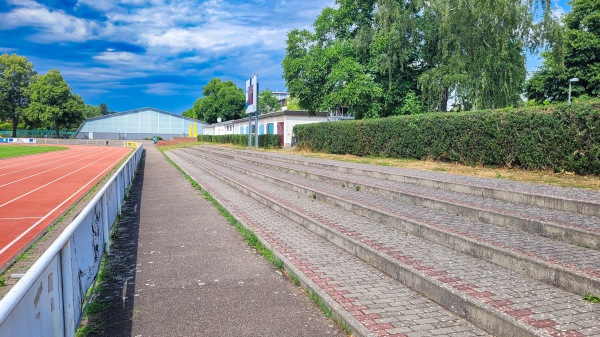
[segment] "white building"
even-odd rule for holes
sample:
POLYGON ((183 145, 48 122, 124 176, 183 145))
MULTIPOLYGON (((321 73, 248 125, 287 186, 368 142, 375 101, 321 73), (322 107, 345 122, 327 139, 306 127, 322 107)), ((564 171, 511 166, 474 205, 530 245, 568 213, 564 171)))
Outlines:
MULTIPOLYGON (((309 116, 308 111, 293 111, 287 110, 267 114, 259 115, 258 128, 259 135, 266 134, 276 134, 280 135, 280 143, 281 147, 294 145, 295 141, 293 133, 293 126, 300 124, 307 124, 311 123, 324 122, 328 120, 328 113, 318 113, 314 116, 309 116)), ((244 134, 249 134, 249 123, 248 118, 243 118, 235 120, 222 122, 203 126, 203 135, 209 135, 244 134)))

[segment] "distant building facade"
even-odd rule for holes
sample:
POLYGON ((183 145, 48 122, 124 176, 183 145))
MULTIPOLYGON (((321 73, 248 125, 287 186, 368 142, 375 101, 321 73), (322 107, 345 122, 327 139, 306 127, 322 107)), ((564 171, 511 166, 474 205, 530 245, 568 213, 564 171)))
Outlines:
POLYGON ((156 109, 152 108, 143 108, 134 110, 100 116, 91 118, 84 121, 76 132, 75 138, 84 139, 119 139, 136 140, 149 139, 156 136, 169 140, 175 137, 188 137, 191 125, 193 130, 195 124, 197 134, 202 134, 202 129, 207 124, 202 121, 156 109))
MULTIPOLYGON (((295 142, 295 138, 293 134, 293 126, 300 124, 307 124, 311 123, 324 122, 328 120, 328 113, 318 113, 314 116, 310 116, 307 111, 297 111, 288 110, 259 115, 258 128, 259 135, 266 134, 276 134, 280 135, 280 146, 292 146, 295 142)), ((203 135, 250 134, 248 117, 236 120, 228 121, 203 126, 203 135)))

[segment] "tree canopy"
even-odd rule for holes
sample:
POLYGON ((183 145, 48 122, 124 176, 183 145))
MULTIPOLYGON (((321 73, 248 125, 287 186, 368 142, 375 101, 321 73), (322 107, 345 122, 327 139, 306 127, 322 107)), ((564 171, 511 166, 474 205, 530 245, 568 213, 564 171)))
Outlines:
POLYGON ((58 70, 50 70, 47 74, 36 76, 30 87, 31 98, 31 102, 27 110, 27 118, 34 123, 47 123, 53 126, 56 132, 56 137, 59 137, 60 126, 68 127, 67 128, 79 123, 83 120, 83 116, 85 109, 85 104, 80 96, 72 93, 71 89, 63 78, 58 70))
POLYGON ((192 108, 184 112, 183 115, 189 117, 202 120, 208 123, 215 123, 220 116, 224 120, 231 120, 240 118, 244 116, 245 100, 244 92, 231 81, 224 82, 217 78, 213 78, 207 85, 203 86, 203 97, 197 99, 192 108))
POLYGON ((550 11, 551 0, 442 0, 432 1, 410 0, 336 0, 337 8, 325 8, 313 24, 314 32, 307 30, 293 30, 288 34, 286 52, 283 64, 284 76, 291 95, 298 98, 299 105, 313 113, 317 111, 333 111, 347 108, 356 118, 383 117, 393 115, 422 112, 425 108, 436 111, 445 111, 452 94, 455 105, 467 110, 505 107, 519 104, 525 78, 525 50, 534 50, 547 43, 560 49, 561 34, 556 34, 560 27, 550 11), (533 18, 540 11, 544 16, 534 23, 533 18))
POLYGON ((16 132, 19 121, 25 110, 28 106, 30 101, 29 94, 29 87, 36 73, 33 69, 33 65, 24 57, 13 54, 2 54, 0 57, 0 121, 10 119, 12 123, 12 137, 16 137, 16 132))
POLYGON ((264 114, 279 111, 281 110, 281 104, 280 102, 270 89, 267 88, 259 93, 258 106, 258 110, 260 114, 264 114))
POLYGON ((564 63, 556 62, 553 56, 558 51, 554 49, 542 53, 543 63, 539 70, 527 82, 526 92, 529 99, 541 103, 545 101, 566 101, 568 97, 569 79, 574 78, 580 79, 573 87, 573 96, 585 95, 590 96, 600 96, 600 0, 572 0, 571 5, 571 11, 564 16, 564 48, 560 48, 558 52, 564 52, 564 63))

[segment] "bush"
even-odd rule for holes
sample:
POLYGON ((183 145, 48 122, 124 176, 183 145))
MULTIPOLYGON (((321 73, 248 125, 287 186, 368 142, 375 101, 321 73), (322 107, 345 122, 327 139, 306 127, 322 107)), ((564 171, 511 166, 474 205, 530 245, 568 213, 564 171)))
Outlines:
MULTIPOLYGON (((198 140, 202 142, 216 143, 227 144, 231 144, 243 146, 247 146, 248 142, 248 135, 233 134, 235 135, 199 135, 198 140)), ((259 147, 264 148, 280 148, 280 136, 276 134, 266 134, 264 135, 259 135, 258 139, 258 143, 259 147)), ((252 139, 252 144, 254 144, 254 135, 252 139)))
POLYGON ((600 174, 600 102, 587 102, 550 106, 470 112, 444 113, 433 113, 364 120, 316 123, 295 126, 296 147, 322 152, 363 156, 376 156, 397 158, 430 159, 474 165, 505 166, 509 167, 518 166, 527 169, 552 169, 556 171, 568 171, 580 174, 600 174))

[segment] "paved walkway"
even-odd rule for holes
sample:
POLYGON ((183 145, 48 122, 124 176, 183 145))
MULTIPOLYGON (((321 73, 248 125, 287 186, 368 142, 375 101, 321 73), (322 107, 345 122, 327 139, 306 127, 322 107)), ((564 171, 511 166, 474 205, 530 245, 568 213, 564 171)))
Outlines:
POLYGON ((99 302, 111 308, 91 318, 91 324, 101 323, 101 332, 91 335, 112 336, 310 336, 344 336, 332 320, 325 318, 318 307, 314 304, 295 286, 246 245, 242 238, 215 209, 210 202, 206 201, 164 157, 161 153, 150 145, 146 147, 146 157, 124 209, 124 216, 114 237, 111 257, 107 264, 110 277, 104 284, 105 289, 98 297, 99 302))

